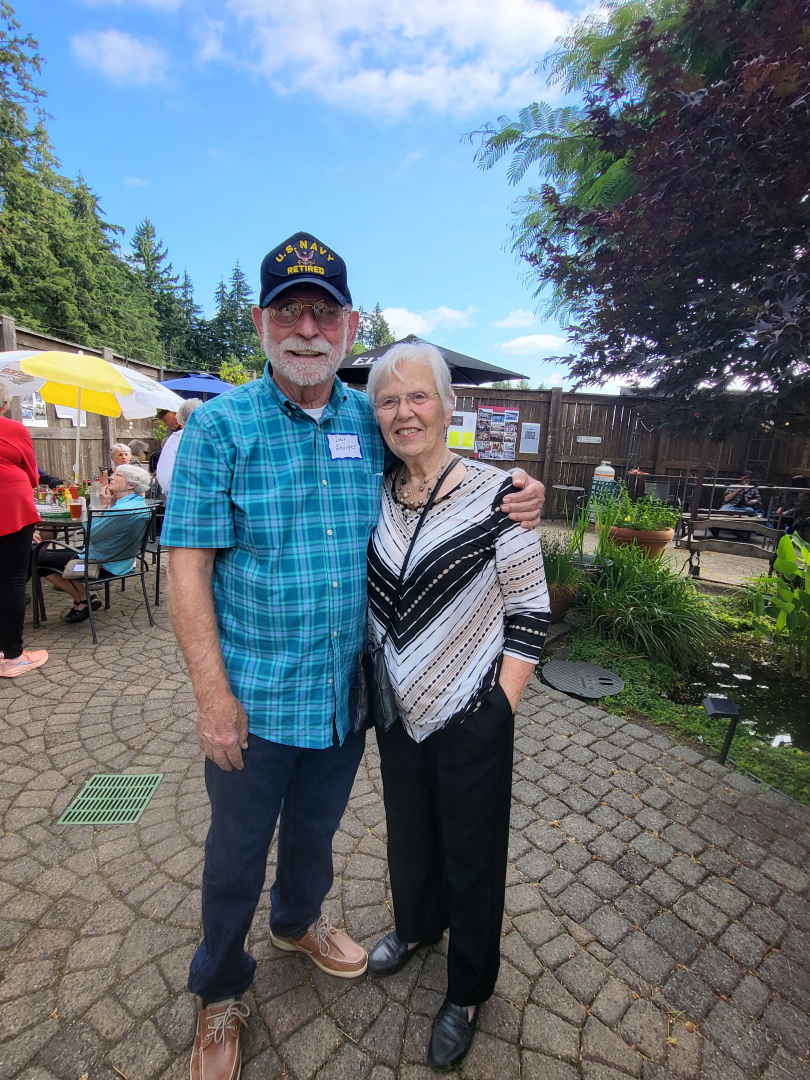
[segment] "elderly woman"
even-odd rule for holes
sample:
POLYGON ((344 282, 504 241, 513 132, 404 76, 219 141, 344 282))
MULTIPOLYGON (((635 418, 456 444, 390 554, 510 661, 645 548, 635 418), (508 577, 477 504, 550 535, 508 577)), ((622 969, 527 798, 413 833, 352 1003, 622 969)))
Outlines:
POLYGON ((129 448, 131 456, 131 463, 136 464, 140 464, 143 468, 148 468, 149 454, 149 444, 142 440, 135 439, 129 444, 129 448))
POLYGON ((111 448, 111 457, 113 470, 120 465, 127 465, 131 463, 131 451, 129 445, 122 443, 116 443, 111 448))
MULTIPOLYGON (((85 553, 88 560, 100 563, 99 578, 128 573, 134 568, 135 560, 132 556, 120 558, 121 550, 130 547, 135 537, 142 535, 143 526, 150 512, 144 503, 144 493, 150 485, 149 474, 138 465, 126 464, 116 468, 101 495, 102 510, 113 506, 117 509, 139 511, 120 515, 105 515, 92 523, 89 550, 85 553)), ((67 593, 74 599, 73 607, 66 616, 66 622, 82 622, 89 617, 87 598, 83 581, 62 578, 62 572, 69 562, 83 553, 70 548, 61 547, 54 549, 41 548, 37 556, 37 571, 59 590, 67 593)), ((101 607, 101 601, 92 597, 93 611, 101 607)), ((40 538, 35 534, 35 542, 40 538)))
POLYGON ((445 441, 454 401, 448 369, 439 351, 428 345, 394 346, 372 369, 367 387, 384 439, 401 464, 385 478, 380 519, 369 546, 369 636, 383 647, 400 717, 388 732, 377 730, 388 828, 388 853, 396 929, 381 940, 369 956, 368 970, 379 977, 399 971, 419 948, 437 942, 449 926, 447 996, 433 1023, 428 1052, 431 1067, 448 1070, 463 1058, 472 1042, 479 1005, 492 995, 500 964, 499 949, 506 875, 515 709, 545 644, 549 607, 540 542, 535 531, 525 531, 496 509, 513 489, 511 475, 475 460, 454 458, 445 441), (397 588, 405 554, 431 495, 433 499, 409 557, 401 587, 397 588))

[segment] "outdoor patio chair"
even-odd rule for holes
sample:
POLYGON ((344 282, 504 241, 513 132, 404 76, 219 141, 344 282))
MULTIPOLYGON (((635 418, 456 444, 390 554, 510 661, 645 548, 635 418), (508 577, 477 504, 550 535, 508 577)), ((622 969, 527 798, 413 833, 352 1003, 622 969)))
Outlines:
MULTIPOLYGON (((621 482, 617 480, 593 480, 589 493, 579 497, 574 504, 572 523, 572 528, 576 527, 580 513, 587 509, 591 502, 598 503, 601 497, 617 497, 621 491, 621 482)), ((595 517, 590 517, 593 522, 595 517)))
POLYGON ((163 520, 165 516, 165 504, 156 506, 149 535, 145 547, 145 552, 150 554, 152 566, 155 570, 155 605, 160 606, 160 596, 161 548, 160 537, 163 520))
MULTIPOLYGON (((89 510, 85 538, 85 550, 91 544, 92 524, 107 515, 127 515, 135 519, 123 539, 121 547, 106 557, 109 562, 135 559, 135 569, 123 574, 114 574, 99 579, 89 577, 90 563, 86 562, 83 582, 88 599, 89 620, 94 644, 98 643, 93 610, 90 601, 94 590, 104 587, 105 595, 104 609, 108 610, 110 606, 110 582, 121 580, 123 592, 127 579, 139 577, 150 626, 155 626, 146 588, 145 575, 149 568, 145 558, 147 542, 152 531, 158 507, 154 504, 146 508, 147 514, 142 507, 97 509, 89 510)), ((40 549, 54 542, 48 540, 32 549, 33 626, 38 629, 41 620, 47 621, 41 582, 36 569, 36 558, 40 549)))

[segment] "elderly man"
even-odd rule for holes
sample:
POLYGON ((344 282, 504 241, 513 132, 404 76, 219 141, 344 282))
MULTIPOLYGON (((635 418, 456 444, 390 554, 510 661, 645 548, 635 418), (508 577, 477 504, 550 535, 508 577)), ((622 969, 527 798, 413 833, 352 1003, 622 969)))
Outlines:
MULTIPOLYGON (((358 651, 366 639, 366 548, 378 518, 385 451, 367 396, 347 388, 334 376, 359 327, 342 258, 308 233, 298 233, 269 253, 262 262, 260 300, 252 314, 269 362, 262 378, 219 397, 191 415, 179 446, 161 541, 171 549, 171 604, 174 629, 186 659, 197 704, 197 738, 206 755, 205 776, 212 812, 202 887, 203 940, 192 961, 188 988, 202 998, 191 1062, 191 1080, 234 1080, 240 1068, 239 1031, 249 1012, 239 998, 252 983, 256 963, 243 947, 264 883, 267 851, 279 820, 278 861, 271 893, 271 939, 279 949, 302 952, 326 973, 347 979, 366 971, 366 951, 321 916, 321 905, 333 881, 332 845, 364 748, 364 734, 349 731, 348 692, 358 651)), ((535 484, 512 499, 511 517, 537 524, 543 486, 535 484)))
POLYGON ((176 420, 179 427, 166 440, 161 451, 156 468, 156 476, 159 484, 164 494, 168 494, 176 458, 177 452, 186 422, 191 413, 203 403, 201 399, 191 398, 183 402, 176 412, 176 420))

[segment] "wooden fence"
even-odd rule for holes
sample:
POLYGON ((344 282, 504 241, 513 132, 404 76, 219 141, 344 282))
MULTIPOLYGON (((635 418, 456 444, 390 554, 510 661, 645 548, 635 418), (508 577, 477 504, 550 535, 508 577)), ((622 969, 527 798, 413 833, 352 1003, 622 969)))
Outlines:
MULTIPOLYGON (((674 434, 647 425, 643 400, 633 397, 563 392, 561 387, 546 391, 500 390, 458 386, 456 410, 475 413, 480 407, 505 407, 519 410, 516 464, 544 482, 549 492, 545 513, 550 516, 555 509, 554 484, 589 489, 596 466, 607 459, 622 478, 635 468, 653 476, 673 479, 673 494, 679 494, 677 480, 695 472, 704 444, 700 435, 674 434), (530 454, 519 451, 523 423, 540 424, 539 452, 530 454)), ((786 484, 794 474, 810 476, 810 435, 763 431, 759 438, 740 433, 719 444, 708 444, 708 460, 717 479, 736 478, 744 466, 752 469, 761 483, 786 484)), ((89 414, 82 435, 81 475, 91 476, 110 459, 110 447, 116 442, 140 438, 157 448, 151 419, 128 421, 89 414)), ((56 418, 53 406, 46 405, 47 427, 30 427, 38 462, 45 471, 64 477, 72 474, 76 434, 71 420, 56 418)), ((89 348, 15 326, 14 319, 2 315, 2 349, 55 349, 99 355, 159 379, 164 377, 164 370, 114 353, 108 349, 89 348)), ((20 420, 19 402, 14 398, 11 415, 20 420)), ((512 462, 493 462, 508 469, 512 462)), ((461 451, 466 457, 473 451, 461 451)))
MULTIPOLYGON (((741 432, 719 444, 705 443, 702 435, 677 434, 653 427, 645 419, 645 401, 637 397, 563 392, 560 387, 545 391, 508 391, 485 388, 457 387, 456 410, 475 413, 479 408, 500 407, 519 410, 518 435, 515 463, 543 481, 549 494, 544 512, 550 517, 555 511, 554 484, 589 489, 596 466, 607 459, 621 479, 635 469, 671 483, 672 495, 680 495, 690 473, 694 475, 703 451, 711 468, 706 479, 737 478, 744 467, 752 468, 756 479, 764 484, 788 485, 792 475, 810 476, 810 435, 764 430, 757 437, 741 432), (523 423, 540 424, 539 452, 530 455, 519 450, 523 423)), ((498 467, 512 468, 511 461, 494 461, 498 467)), ((473 451, 461 451, 467 457, 473 451)))

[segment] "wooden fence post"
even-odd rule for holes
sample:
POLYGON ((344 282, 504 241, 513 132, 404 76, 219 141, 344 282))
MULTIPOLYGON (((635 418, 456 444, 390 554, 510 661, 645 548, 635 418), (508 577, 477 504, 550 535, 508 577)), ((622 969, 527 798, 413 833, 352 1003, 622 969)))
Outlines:
MULTIPOLYGON (((112 447, 117 441, 116 437, 115 422, 114 418, 101 416, 101 440, 102 460, 100 469, 109 468, 111 464, 112 447)), ((114 362, 114 355, 112 349, 106 347, 102 349, 102 358, 110 363, 114 362)))
MULTIPOLYGON (((16 327, 14 318, 7 315, 2 315, 2 323, 1 327, 2 335, 2 351, 13 351, 17 349, 16 332, 16 327)), ((11 418, 19 422, 23 421, 19 398, 15 396, 11 400, 10 404, 11 418)))
POLYGON ((7 315, 2 315, 2 347, 3 351, 13 351, 17 349, 16 327, 14 318, 7 315))
POLYGON ((554 511, 554 493, 551 488, 557 476, 556 462, 559 446, 562 387, 552 387, 551 392, 551 397, 549 410, 548 425, 542 481, 546 489, 546 497, 543 512, 543 517, 550 518, 554 511))

